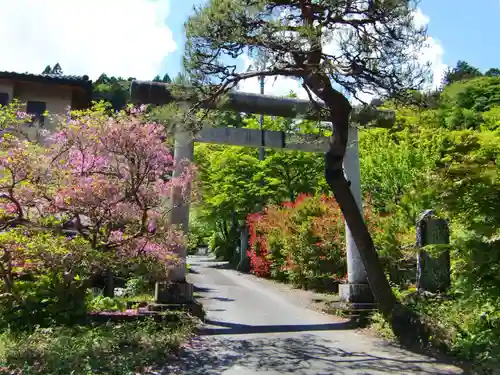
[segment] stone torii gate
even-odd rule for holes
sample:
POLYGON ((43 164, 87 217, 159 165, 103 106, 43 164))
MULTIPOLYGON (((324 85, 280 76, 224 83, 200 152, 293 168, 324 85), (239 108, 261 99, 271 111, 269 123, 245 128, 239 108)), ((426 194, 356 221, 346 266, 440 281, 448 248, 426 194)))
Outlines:
MULTIPOLYGON (((328 150, 328 138, 309 134, 290 134, 278 131, 266 131, 238 128, 203 128, 195 135, 181 128, 176 130, 175 137, 174 156, 176 160, 188 159, 193 161, 194 149, 194 142, 212 143, 250 147, 260 147, 322 153, 328 150)), ((238 92, 229 92, 228 99, 215 109, 239 112, 261 114, 283 117, 302 117, 306 119, 328 121, 328 119, 319 117, 310 101, 304 100, 238 92)), ((346 243, 348 283, 340 286, 339 292, 342 300, 356 304, 373 303, 373 297, 369 288, 363 264, 349 228, 346 226, 346 243)), ((163 105, 184 100, 175 96, 167 83, 143 81, 133 81, 131 85, 131 99, 136 104, 148 104, 163 105)), ((356 126, 350 126, 349 131, 349 140, 344 159, 344 169, 346 177, 351 183, 351 190, 360 210, 362 209, 362 201, 358 144, 358 134, 356 126)), ((359 111, 354 109, 350 119, 354 122, 363 124, 374 123, 376 127, 391 127, 395 120, 394 112, 378 110, 372 106, 359 111)), ((180 225, 186 233, 188 232, 189 214, 189 202, 174 202, 171 214, 171 223, 180 225)), ((186 265, 186 252, 184 248, 180 255, 182 264, 174 271, 172 279, 180 283, 185 283, 186 265)), ((174 176, 180 176, 181 169, 174 171, 174 176)), ((213 105, 205 108, 215 108, 213 105)))

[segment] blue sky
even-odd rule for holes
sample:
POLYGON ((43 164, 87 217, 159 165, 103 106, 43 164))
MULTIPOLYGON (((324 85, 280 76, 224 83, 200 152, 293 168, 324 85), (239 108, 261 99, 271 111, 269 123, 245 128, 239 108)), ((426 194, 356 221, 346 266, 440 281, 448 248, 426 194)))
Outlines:
POLYGON ((205 3, 205 0, 172 0, 169 14, 165 21, 173 33, 174 39, 178 44, 179 48, 173 53, 165 57, 162 63, 161 68, 162 74, 167 73, 173 78, 181 69, 181 60, 183 52, 182 47, 185 41, 184 32, 184 23, 190 14, 192 14, 193 7, 205 3))
MULTIPOLYGON (((58 61, 66 74, 87 75, 94 79, 104 72, 109 75, 149 80, 158 74, 168 73, 173 77, 180 71, 184 40, 183 24, 192 12, 193 6, 203 4, 204 0, 0 0, 0 34, 9 36, 3 41, 0 70, 40 73, 47 64, 53 65, 58 61)), ((429 47, 424 54, 426 59, 431 62, 438 82, 444 69, 462 59, 483 70, 493 67, 500 67, 500 48, 495 44, 500 33, 500 0, 421 0, 418 19, 429 27, 429 47)), ((280 79, 265 87, 276 94, 287 94, 291 89, 297 92, 297 83, 280 79)), ((259 90, 256 81, 244 87, 250 91, 259 90)), ((242 60, 242 68, 251 62, 242 60)))
POLYGON ((443 58, 444 63, 453 66, 459 60, 465 60, 470 64, 479 68, 483 71, 493 67, 500 67, 500 47, 498 43, 500 35, 500 4, 498 0, 422 0, 420 6, 424 14, 429 17, 428 34, 439 42, 444 51, 443 58))
POLYGON ((183 52, 182 47, 185 41, 184 30, 184 22, 192 12, 194 6, 202 4, 206 2, 205 0, 172 0, 170 7, 170 11, 165 21, 166 23, 172 31, 175 40, 180 48, 179 48, 174 52, 165 57, 161 66, 161 74, 168 73, 173 78, 181 69, 181 61, 183 52))

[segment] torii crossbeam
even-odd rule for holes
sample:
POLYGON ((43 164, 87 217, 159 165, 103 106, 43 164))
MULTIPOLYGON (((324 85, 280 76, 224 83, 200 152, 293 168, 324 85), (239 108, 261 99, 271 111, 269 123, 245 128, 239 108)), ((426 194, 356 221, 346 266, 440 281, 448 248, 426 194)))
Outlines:
MULTIPOLYGON (((193 142, 200 142, 255 147, 275 148, 319 153, 328 151, 329 138, 320 136, 237 128, 204 128, 194 135, 180 129, 176 129, 174 155, 176 159, 193 159, 193 142)), ((293 98, 286 98, 233 91, 227 94, 227 98, 217 106, 213 103, 204 105, 206 109, 228 110, 236 112, 251 113, 293 118, 301 118, 328 122, 328 119, 319 115, 310 101, 293 98)), ((341 285, 340 294, 343 300, 355 303, 371 303, 373 299, 368 284, 363 264, 349 229, 346 226, 346 246, 348 274, 348 284, 341 285)), ((131 99, 136 104, 147 104, 164 105, 174 102, 184 101, 187 99, 175 95, 169 84, 159 82, 133 81, 131 85, 131 99)), ((344 158, 344 168, 347 179, 351 182, 351 190, 360 210, 362 209, 362 202, 357 128, 353 125, 349 130, 349 142, 344 158)), ((371 106, 360 109, 354 108, 350 121, 357 124, 388 128, 394 126, 395 116, 393 111, 379 110, 371 106)), ((172 223, 181 225, 184 231, 188 232, 189 212, 189 203, 181 203, 172 210, 172 223)), ((174 280, 181 282, 185 281, 185 248, 181 254, 181 264, 174 274, 174 280)), ((242 243, 242 255, 245 251, 246 243, 242 243)), ((174 176, 180 174, 181 170, 174 172, 174 176)))

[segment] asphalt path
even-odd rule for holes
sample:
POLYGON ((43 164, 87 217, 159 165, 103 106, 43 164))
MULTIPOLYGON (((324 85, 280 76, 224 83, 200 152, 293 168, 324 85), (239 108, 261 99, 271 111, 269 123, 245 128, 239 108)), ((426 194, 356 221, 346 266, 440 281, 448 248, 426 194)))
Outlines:
POLYGON ((199 333, 183 350, 179 359, 166 368, 164 374, 208 375, 217 374, 231 375, 256 374, 308 374, 464 374, 463 370, 427 357, 407 351, 385 341, 363 333, 351 326, 348 321, 312 310, 304 306, 304 301, 294 297, 294 293, 286 293, 276 284, 225 268, 208 256, 195 256, 188 259, 192 271, 187 280, 194 284, 196 294, 207 314, 206 321, 199 333))

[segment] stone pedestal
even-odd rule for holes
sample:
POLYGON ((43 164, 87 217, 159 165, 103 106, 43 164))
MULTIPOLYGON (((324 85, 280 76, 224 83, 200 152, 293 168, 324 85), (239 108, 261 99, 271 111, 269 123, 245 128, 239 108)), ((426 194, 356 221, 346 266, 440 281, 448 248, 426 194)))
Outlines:
POLYGON ((355 305, 370 305, 374 302, 374 298, 369 286, 367 283, 349 283, 345 284, 339 284, 339 296, 341 301, 349 303, 355 305))
POLYGON ((193 301, 193 285, 185 282, 184 283, 180 282, 157 282, 155 286, 155 302, 158 304, 184 304, 189 303, 193 301))
MULTIPOLYGON (((339 286, 339 294, 342 301, 354 304, 370 304, 375 301, 369 287, 364 266, 350 230, 346 224, 346 244, 348 284, 343 284, 339 286)), ((351 183, 350 188, 359 209, 362 210, 362 199, 359 156, 358 143, 358 132, 356 127, 352 126, 349 129, 349 141, 344 158, 344 165, 345 177, 351 183)))
POLYGON ((155 303, 150 303, 145 309, 153 316, 162 317, 164 312, 169 311, 174 311, 183 310, 204 320, 205 313, 201 304, 194 299, 193 293, 194 289, 192 284, 184 282, 177 282, 173 283, 169 282, 158 282, 155 286, 155 303))

